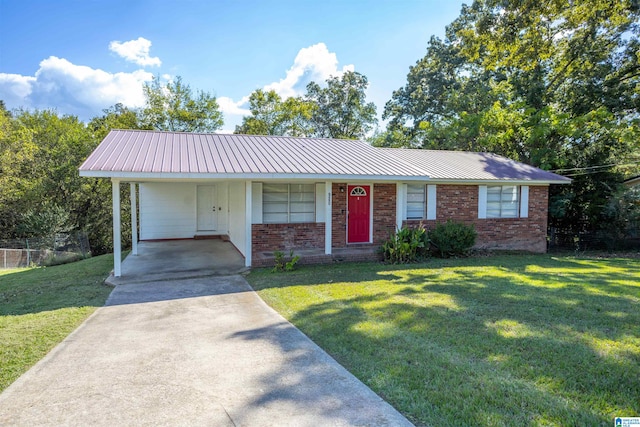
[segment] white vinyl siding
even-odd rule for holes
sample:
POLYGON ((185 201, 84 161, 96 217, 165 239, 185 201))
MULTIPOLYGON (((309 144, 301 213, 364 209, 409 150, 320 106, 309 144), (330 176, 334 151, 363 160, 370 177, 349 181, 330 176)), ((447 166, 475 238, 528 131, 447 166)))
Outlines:
POLYGON ((407 219, 426 219, 426 186, 422 185, 408 184, 407 187, 406 210, 407 219))
POLYGON ((519 198, 519 186, 487 186, 486 213, 486 218, 518 218, 519 198))
POLYGON ((140 240, 183 238, 192 238, 196 232, 196 188, 194 184, 184 183, 171 183, 143 183, 139 184, 140 214, 140 240))
POLYGON ((315 222, 315 192, 316 194, 315 184, 276 184, 264 183, 262 187, 262 205, 263 223, 294 223, 315 222))

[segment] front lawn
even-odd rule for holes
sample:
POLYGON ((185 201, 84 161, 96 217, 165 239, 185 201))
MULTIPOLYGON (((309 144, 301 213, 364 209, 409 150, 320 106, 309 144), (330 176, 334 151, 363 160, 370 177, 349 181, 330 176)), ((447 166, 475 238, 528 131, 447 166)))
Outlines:
POLYGON ((28 269, 0 270, 0 392, 7 387, 60 342, 92 313, 105 302, 112 288, 102 284, 112 267, 113 256, 105 255, 77 262, 59 266, 28 269))
POLYGON ((453 260, 432 260, 425 264, 408 266, 390 266, 378 264, 336 264, 328 266, 303 267, 292 273, 272 273, 267 270, 255 270, 247 278, 263 299, 304 332, 348 369, 417 425, 466 425, 483 426, 506 425, 613 425, 614 416, 640 416, 640 259, 605 259, 520 255, 453 260))

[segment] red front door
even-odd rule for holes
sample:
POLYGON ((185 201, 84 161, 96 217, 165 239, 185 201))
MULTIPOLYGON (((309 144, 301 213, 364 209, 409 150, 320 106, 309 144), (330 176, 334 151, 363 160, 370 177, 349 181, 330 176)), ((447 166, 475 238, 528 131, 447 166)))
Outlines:
POLYGON ((347 223, 348 233, 348 243, 361 243, 370 241, 370 186, 362 186, 348 185, 348 219, 347 223))

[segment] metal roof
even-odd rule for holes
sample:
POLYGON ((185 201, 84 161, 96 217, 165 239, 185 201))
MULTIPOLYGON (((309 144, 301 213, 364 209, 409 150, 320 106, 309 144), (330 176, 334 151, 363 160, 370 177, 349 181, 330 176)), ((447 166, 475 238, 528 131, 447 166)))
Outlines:
POLYGON ((571 179, 550 172, 491 153, 437 150, 390 148, 384 148, 383 151, 424 170, 427 175, 433 180, 460 181, 508 180, 521 181, 539 181, 547 183, 569 183, 571 179))
POLYGON ((376 148, 363 141, 320 138, 296 138, 292 137, 166 132, 131 130, 112 130, 80 167, 80 175, 129 179, 292 179, 345 179, 466 181, 504 180, 535 181, 542 183, 568 183, 570 179, 493 154, 413 149, 386 149, 376 148))
POLYGON ((329 139, 299 138, 272 136, 185 133, 129 130, 112 130, 80 167, 80 174, 84 176, 113 177, 186 177, 190 178, 263 176, 325 176, 338 175, 368 177, 404 177, 425 178, 424 171, 398 158, 383 152, 362 141, 329 139))

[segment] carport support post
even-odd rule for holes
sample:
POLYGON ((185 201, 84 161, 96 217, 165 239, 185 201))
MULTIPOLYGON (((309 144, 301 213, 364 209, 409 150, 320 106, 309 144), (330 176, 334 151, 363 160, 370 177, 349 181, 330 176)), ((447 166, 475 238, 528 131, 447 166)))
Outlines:
POLYGON ((113 222, 113 243, 114 265, 114 277, 121 277, 121 223, 120 200, 120 180, 112 179, 112 200, 113 222))
POLYGON ((326 205, 325 210, 325 255, 332 255, 332 182, 327 181, 325 184, 325 201, 326 205))
POLYGON ((246 181, 245 184, 245 249, 244 253, 245 257, 245 267, 251 267, 252 261, 252 192, 252 181, 246 181))
POLYGON ((136 183, 130 183, 130 191, 131 213, 131 228, 132 250, 132 255, 138 255, 138 247, 137 224, 137 206, 136 183))

